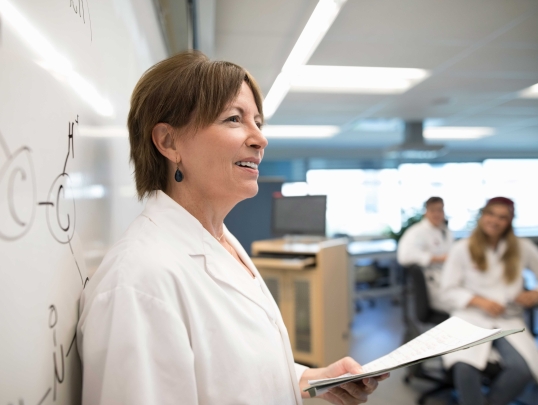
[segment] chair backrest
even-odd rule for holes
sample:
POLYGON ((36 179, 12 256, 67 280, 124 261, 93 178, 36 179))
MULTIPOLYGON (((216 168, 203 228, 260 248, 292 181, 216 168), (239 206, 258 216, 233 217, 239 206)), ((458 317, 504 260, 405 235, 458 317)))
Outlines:
POLYGON ((417 318, 420 322, 436 324, 440 323, 449 318, 447 313, 435 310, 431 307, 429 295, 423 270, 419 265, 412 265, 404 268, 405 273, 407 274, 411 281, 413 292, 414 311, 417 318))

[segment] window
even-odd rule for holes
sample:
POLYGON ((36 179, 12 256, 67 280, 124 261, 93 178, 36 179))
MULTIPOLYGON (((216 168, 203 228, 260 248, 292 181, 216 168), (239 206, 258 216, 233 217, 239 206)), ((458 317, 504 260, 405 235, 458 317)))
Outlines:
POLYGON ((403 220, 423 211, 423 204, 430 196, 441 196, 445 202, 445 210, 450 228, 463 236, 474 228, 479 211, 489 197, 505 196, 514 200, 516 205, 516 215, 513 226, 520 235, 538 230, 538 200, 534 195, 535 176, 538 171, 538 159, 530 160, 501 160, 489 159, 483 163, 403 164, 397 169, 367 170, 356 169, 344 170, 308 170, 305 183, 284 183, 282 191, 283 195, 327 195, 327 234, 370 235, 381 234, 391 229, 397 233, 403 220))

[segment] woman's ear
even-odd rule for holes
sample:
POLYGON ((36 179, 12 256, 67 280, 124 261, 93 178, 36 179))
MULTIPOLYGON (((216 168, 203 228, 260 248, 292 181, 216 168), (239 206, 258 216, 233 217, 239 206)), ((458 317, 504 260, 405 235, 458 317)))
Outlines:
POLYGON ((164 123, 159 123, 154 126, 152 133, 152 140, 155 146, 161 154, 173 162, 177 161, 179 157, 178 151, 176 147, 174 132, 174 128, 168 124, 164 123))

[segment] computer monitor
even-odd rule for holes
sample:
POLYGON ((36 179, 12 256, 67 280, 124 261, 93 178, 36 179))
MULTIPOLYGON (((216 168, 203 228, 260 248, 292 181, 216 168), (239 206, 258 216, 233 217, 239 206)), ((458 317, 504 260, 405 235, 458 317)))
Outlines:
POLYGON ((272 208, 272 231, 275 236, 294 235, 326 236, 326 207, 327 195, 316 195, 314 196, 306 196, 274 197, 272 208))

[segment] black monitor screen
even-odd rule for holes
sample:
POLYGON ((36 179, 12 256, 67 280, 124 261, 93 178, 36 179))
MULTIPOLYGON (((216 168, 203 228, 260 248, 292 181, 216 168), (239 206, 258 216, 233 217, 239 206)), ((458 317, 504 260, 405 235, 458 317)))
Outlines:
POLYGON ((275 236, 290 235, 314 235, 325 236, 326 232, 326 201, 327 197, 324 195, 317 195, 315 196, 300 196, 273 198, 272 217, 272 230, 275 236))

